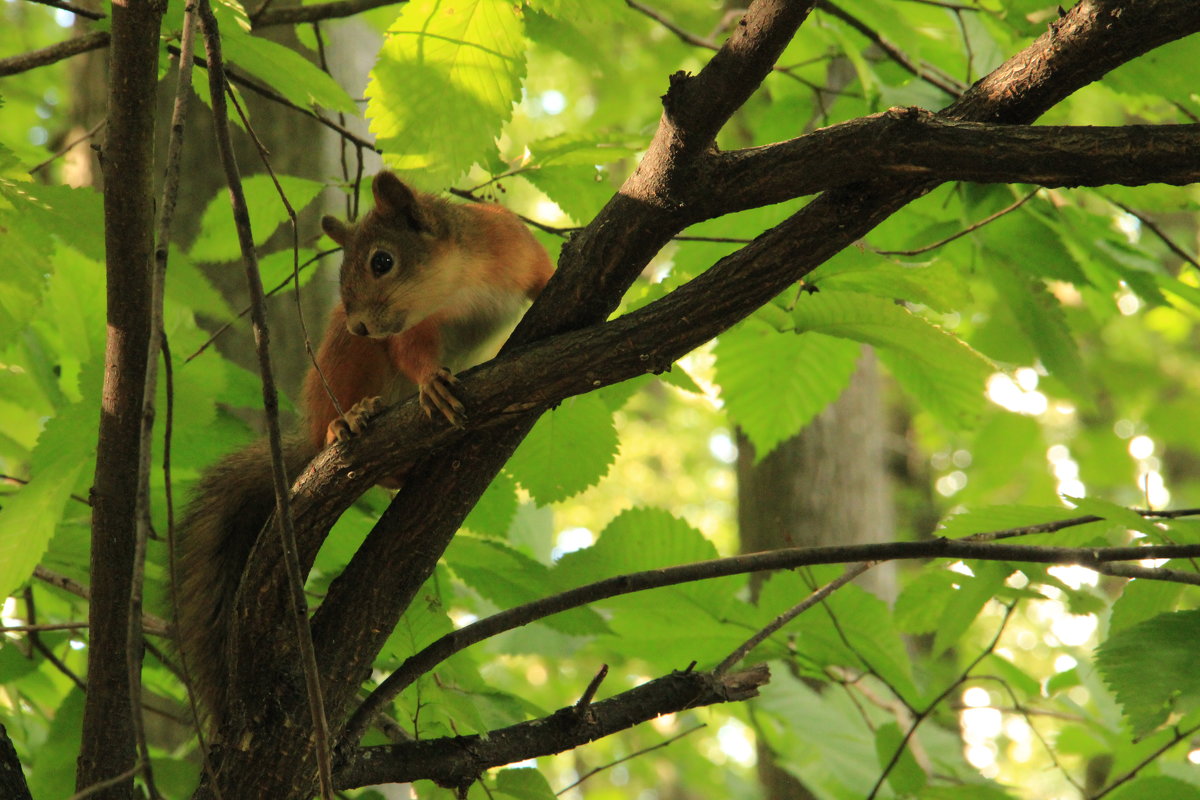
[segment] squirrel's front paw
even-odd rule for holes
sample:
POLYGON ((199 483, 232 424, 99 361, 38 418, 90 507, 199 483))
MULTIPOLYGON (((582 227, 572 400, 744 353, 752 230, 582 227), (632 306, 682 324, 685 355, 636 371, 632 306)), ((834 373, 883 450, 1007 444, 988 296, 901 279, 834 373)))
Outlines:
POLYGON ((467 417, 465 408, 459 400, 454 396, 453 389, 459 382, 449 370, 442 366, 430 380, 419 387, 419 402, 427 417, 432 418, 435 409, 455 427, 460 428, 464 427, 467 417))
POLYGON ((328 427, 326 437, 326 444, 345 441, 360 434, 366 429, 371 418, 378 414, 383 409, 383 402, 379 396, 361 399, 341 417, 332 421, 328 427))

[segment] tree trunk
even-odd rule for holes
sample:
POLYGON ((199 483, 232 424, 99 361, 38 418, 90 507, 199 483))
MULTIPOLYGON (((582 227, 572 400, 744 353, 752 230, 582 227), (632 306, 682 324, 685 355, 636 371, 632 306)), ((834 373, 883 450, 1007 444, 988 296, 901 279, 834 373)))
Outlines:
POLYGON ((150 3, 113 4, 109 114, 102 164, 105 181, 105 236, 107 267, 108 332, 95 481, 92 490, 93 524, 90 574, 94 577, 89 612, 88 688, 76 781, 80 791, 106 780, 112 784, 91 795, 99 799, 132 797, 135 746, 131 665, 141 665, 140 656, 126 655, 142 646, 141 640, 131 641, 129 620, 136 533, 140 434, 150 328, 150 279, 153 254, 154 205, 152 188, 159 26, 163 7, 150 3))
MULTIPOLYGON (((866 347, 848 388, 798 435, 783 443, 757 464, 753 446, 745 436, 738 434, 738 521, 743 553, 791 547, 877 542, 891 539, 894 523, 884 450, 886 422, 880 391, 880 380, 873 352, 866 347)), ((768 745, 760 737, 757 745, 759 777, 767 800, 810 800, 815 797, 797 778, 779 767, 768 745)), ((878 566, 860 579, 865 586, 886 599, 894 595, 894 582, 891 570, 878 566)), ((752 576, 752 588, 756 593, 763 577, 752 576)))

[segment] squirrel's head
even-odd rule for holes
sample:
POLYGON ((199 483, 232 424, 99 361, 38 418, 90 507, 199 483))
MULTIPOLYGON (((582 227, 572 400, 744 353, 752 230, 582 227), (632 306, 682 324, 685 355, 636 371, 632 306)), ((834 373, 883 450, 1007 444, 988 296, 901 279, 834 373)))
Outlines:
POLYGON ((453 254, 452 241, 444 221, 432 206, 437 200, 416 193, 391 172, 382 171, 371 182, 376 207, 357 223, 348 223, 330 216, 321 218, 322 230, 344 249, 340 283, 348 330, 357 335, 379 338, 399 333, 415 325, 437 310, 446 294, 453 290, 452 279, 443 262, 453 254))

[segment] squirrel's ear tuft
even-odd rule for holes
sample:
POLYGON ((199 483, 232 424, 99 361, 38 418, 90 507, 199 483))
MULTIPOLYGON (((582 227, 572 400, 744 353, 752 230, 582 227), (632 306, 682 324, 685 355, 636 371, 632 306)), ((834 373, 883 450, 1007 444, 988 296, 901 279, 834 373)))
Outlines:
POLYGON ((429 228, 420 211, 420 202, 412 190, 392 172, 380 171, 373 179, 372 188, 377 211, 386 216, 401 219, 416 232, 428 232, 429 228))
POLYGON ((327 215, 321 218, 321 228, 330 238, 339 245, 345 247, 350 235, 351 229, 350 225, 335 217, 327 215))

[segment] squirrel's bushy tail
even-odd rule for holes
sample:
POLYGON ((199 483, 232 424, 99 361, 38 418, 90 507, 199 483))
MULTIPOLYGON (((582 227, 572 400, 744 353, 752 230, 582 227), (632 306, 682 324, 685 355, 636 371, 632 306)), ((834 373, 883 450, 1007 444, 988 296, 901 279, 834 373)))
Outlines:
MULTIPOLYGON (((177 532, 176 561, 172 574, 177 604, 176 643, 186 663, 187 673, 203 715, 214 728, 226 700, 225 691, 229 680, 231 616, 234 600, 252 547, 275 507, 268 441, 260 440, 225 457, 204 474, 193 495, 177 532)), ((293 480, 317 452, 299 436, 283 439, 284 460, 288 476, 293 480)))

